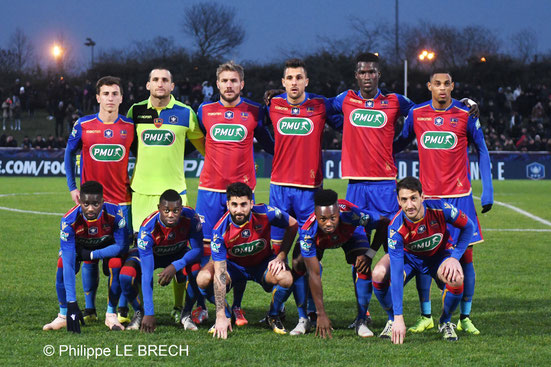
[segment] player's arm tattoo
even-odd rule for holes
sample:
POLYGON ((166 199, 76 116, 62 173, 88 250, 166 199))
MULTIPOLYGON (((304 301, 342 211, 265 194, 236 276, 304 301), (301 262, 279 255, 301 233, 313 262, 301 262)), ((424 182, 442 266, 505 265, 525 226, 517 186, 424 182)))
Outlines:
POLYGON ((215 298, 216 311, 224 310, 225 306, 226 284, 226 272, 227 266, 226 261, 221 261, 218 265, 217 274, 215 274, 214 284, 215 298))

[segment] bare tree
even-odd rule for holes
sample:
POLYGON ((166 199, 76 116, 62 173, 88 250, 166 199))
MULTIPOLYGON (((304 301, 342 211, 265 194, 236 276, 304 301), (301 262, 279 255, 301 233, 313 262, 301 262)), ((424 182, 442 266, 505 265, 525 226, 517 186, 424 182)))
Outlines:
POLYGON ((533 29, 525 28, 515 33, 510 37, 511 43, 511 54, 514 58, 519 59, 523 64, 534 58, 537 52, 537 36, 533 29))
POLYGON ((32 64, 34 60, 34 47, 30 40, 21 28, 17 27, 10 37, 9 41, 10 49, 13 54, 15 58, 16 68, 18 72, 22 71, 26 67, 32 64))
POLYGON ((200 56, 213 58, 218 57, 225 53, 242 44, 245 36, 245 31, 243 27, 236 19, 236 13, 235 8, 211 2, 206 2, 193 5, 189 9, 185 14, 182 24, 183 31, 193 37, 195 45, 198 49, 200 56))

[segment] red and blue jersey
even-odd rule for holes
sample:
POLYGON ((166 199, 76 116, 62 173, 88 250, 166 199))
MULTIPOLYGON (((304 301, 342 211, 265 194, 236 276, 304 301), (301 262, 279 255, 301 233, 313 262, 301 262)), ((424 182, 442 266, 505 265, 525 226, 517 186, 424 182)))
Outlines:
POLYGON ((493 203, 493 190, 491 178, 491 170, 489 153, 486 146, 482 130, 478 118, 469 116, 467 107, 459 101, 452 99, 450 106, 443 110, 434 108, 430 100, 415 106, 408 114, 400 139, 407 141, 417 138, 420 165, 419 176, 425 195, 433 197, 458 197, 471 195, 470 168, 468 156, 468 146, 471 141, 475 143, 477 148, 479 164, 483 186, 482 205, 493 203))
POLYGON ((339 223, 335 231, 329 234, 320 230, 314 213, 312 213, 305 223, 299 230, 299 238, 301 249, 301 253, 303 257, 316 257, 317 249, 321 250, 339 248, 353 237, 355 231, 358 226, 366 227, 368 230, 375 229, 380 217, 377 213, 372 211, 362 210, 355 205, 345 200, 339 199, 338 204, 340 212, 339 219, 339 223))
POLYGON ((63 263, 63 268, 64 280, 68 302, 76 301, 75 284, 75 272, 76 250, 77 246, 85 249, 91 251, 93 259, 99 259, 118 256, 127 252, 129 244, 125 235, 125 228, 126 224, 122 210, 118 205, 108 203, 104 203, 101 211, 97 218, 93 220, 87 220, 83 214, 80 205, 75 206, 63 216, 60 226, 60 245, 63 263))
POLYGON ((140 228, 138 235, 137 243, 142 272, 142 289, 144 301, 144 309, 145 315, 154 315, 152 280, 154 269, 161 263, 166 264, 169 260, 178 272, 186 266, 199 261, 203 253, 203 243, 202 226, 199 217, 192 208, 184 207, 180 214, 178 222, 174 227, 168 227, 161 221, 159 211, 155 212, 145 219, 140 228))
POLYGON ((275 150, 272 164, 271 183, 277 185, 313 188, 321 186, 323 178, 322 167, 322 152, 321 148, 322 136, 326 122, 333 128, 338 129, 342 128, 342 117, 325 97, 305 92, 307 98, 298 105, 289 104, 287 100, 287 93, 272 98, 269 110, 269 116, 273 126, 275 142, 275 150))
POLYGON ((200 175, 199 188, 211 191, 225 192, 227 186, 234 182, 243 182, 254 190, 256 185, 255 165, 253 155, 253 141, 255 136, 270 136, 263 124, 265 112, 262 106, 245 98, 241 98, 241 102, 234 107, 224 107, 220 101, 202 104, 199 108, 198 113, 199 125, 206 138, 205 145, 205 161, 200 175))
POLYGON ((98 114, 83 117, 77 120, 70 135, 65 152, 65 170, 68 186, 71 191, 77 189, 75 181, 75 161, 76 153, 81 147, 80 172, 80 184, 92 180, 100 182, 104 189, 104 197, 106 201, 121 204, 128 204, 132 201, 128 173, 128 161, 130 149, 134 135, 134 125, 131 119, 119 115, 114 123, 105 123, 99 119, 98 114))
POLYGON ((228 210, 213 229, 213 233, 211 243, 211 253, 213 261, 220 261, 229 260, 241 266, 250 267, 257 265, 272 255, 271 242, 270 234, 272 225, 281 228, 285 228, 289 227, 289 215, 279 209, 263 204, 253 206, 248 220, 243 225, 235 225, 228 210))
POLYGON ((407 218, 402 210, 398 212, 391 222, 388 229, 388 251, 390 259, 391 279, 391 290, 394 310, 395 314, 402 314, 402 304, 404 275, 404 252, 412 254, 418 258, 425 259, 439 255, 442 251, 451 250, 450 256, 459 260, 462 256, 470 242, 475 228, 473 223, 463 212, 452 205, 441 200, 425 200, 423 204, 425 212, 424 217, 415 222, 413 222, 407 218), (455 227, 460 228, 460 233, 456 244, 454 248, 449 241, 450 234, 447 228, 448 223, 455 227))
POLYGON ((397 174, 397 170, 394 163, 392 148, 395 132, 396 121, 401 116, 406 116, 414 103, 402 95, 393 93, 383 94, 379 90, 373 99, 362 99, 360 92, 349 90, 335 97, 332 104, 344 114, 342 145, 342 178, 358 180, 394 180, 397 174))

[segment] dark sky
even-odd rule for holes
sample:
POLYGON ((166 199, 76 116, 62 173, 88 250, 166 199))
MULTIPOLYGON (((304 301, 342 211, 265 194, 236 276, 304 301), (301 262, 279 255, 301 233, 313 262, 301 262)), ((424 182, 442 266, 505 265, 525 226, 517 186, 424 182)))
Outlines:
MULTIPOLYGON (((192 47, 190 40, 182 31, 181 24, 186 8, 200 1, 168 0, 145 1, 137 0, 105 0, 81 1, 41 0, 37 1, 11 1, 8 7, 4 6, 0 36, 0 47, 8 47, 9 34, 19 27, 29 36, 36 48, 37 55, 44 61, 51 59, 49 50, 54 41, 61 35, 71 49, 70 54, 74 61, 84 68, 90 63, 90 49, 82 45, 89 36, 97 43, 96 50, 126 47, 136 40, 149 40, 156 36, 173 37, 177 45, 192 47)), ((215 3, 232 4, 237 10, 239 20, 245 25, 246 37, 244 44, 226 57, 240 61, 248 60, 264 62, 281 59, 297 50, 311 51, 318 47, 319 36, 342 39, 352 36, 350 21, 351 17, 359 17, 368 22, 387 22, 393 26, 395 16, 394 1, 390 0, 312 0, 308 1, 292 0, 265 1, 246 0, 222 1, 214 0, 215 3)), ((488 1, 480 0, 438 1, 400 0, 399 5, 399 22, 413 25, 423 22, 446 24, 459 27, 470 25, 483 25, 495 32, 502 39, 501 52, 510 52, 509 37, 524 28, 532 29, 537 35, 538 53, 549 53, 551 49, 551 0, 510 0, 488 1)))

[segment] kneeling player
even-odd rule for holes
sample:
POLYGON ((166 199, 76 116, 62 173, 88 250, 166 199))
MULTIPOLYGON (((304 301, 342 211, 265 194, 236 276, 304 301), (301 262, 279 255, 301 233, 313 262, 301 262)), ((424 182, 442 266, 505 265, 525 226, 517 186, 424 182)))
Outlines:
MULTIPOLYGON (((140 329, 145 332, 153 332, 156 327, 156 320, 154 315, 153 292, 153 273, 155 268, 165 268, 159 275, 158 283, 162 286, 168 285, 175 275, 177 283, 183 283, 187 274, 190 282, 198 292, 195 281, 195 276, 200 267, 198 263, 203 254, 203 237, 201 223, 198 216, 192 208, 183 207, 181 196, 174 190, 168 189, 160 196, 158 210, 145 219, 140 229, 137 241, 138 247, 137 251, 132 251, 122 268, 120 278, 123 291, 128 300, 132 302, 135 312, 134 317, 126 329, 135 330, 140 329), (137 279, 141 281, 144 304, 144 311, 137 301, 139 289, 137 279)), ((192 303, 186 302, 183 310, 181 321, 185 329, 198 330, 191 318, 192 303)))
MULTIPOLYGON (((298 254, 296 245, 293 258, 293 269, 297 272, 307 267, 310 290, 317 309, 316 335, 323 337, 331 337, 331 323, 325 312, 321 279, 321 261, 325 249, 343 247, 347 262, 354 265, 354 271, 358 274, 357 283, 368 278, 372 259, 386 236, 375 237, 373 243, 374 247, 370 249, 365 233, 361 236, 355 230, 359 225, 369 231, 379 226, 386 226, 389 220, 379 216, 376 212, 361 210, 355 205, 344 200, 339 200, 336 192, 332 190, 318 190, 314 196, 315 209, 299 232, 300 246, 300 254, 298 254)), ((356 325, 356 333, 362 337, 374 336, 366 325, 365 314, 366 304, 364 309, 358 310, 358 321, 356 325)), ((356 293, 358 304, 362 304, 367 292, 357 288, 356 293)), ((309 330, 310 326, 309 320, 300 318, 296 329, 302 324, 305 332, 309 330)))
POLYGON ((451 323, 451 316, 459 304, 463 291, 463 271, 459 261, 466 249, 472 237, 475 228, 473 223, 464 213, 453 206, 440 200, 424 200, 420 180, 408 176, 397 184, 398 201, 401 208, 389 226, 388 245, 390 264, 390 297, 388 293, 388 285, 377 288, 376 294, 383 307, 389 314, 389 321, 387 327, 393 343, 402 345, 406 332, 402 308, 403 296, 403 286, 414 276, 420 273, 431 275, 443 292, 443 305, 438 330, 443 333, 443 339, 450 341, 456 341, 455 325, 451 323), (455 247, 450 245, 447 223, 461 230, 455 247))
MULTIPOLYGON (((97 181, 87 181, 81 187, 79 205, 72 208, 61 220, 60 242, 61 246, 61 256, 58 260, 58 266, 56 278, 56 286, 60 309, 58 316, 54 321, 44 326, 44 330, 59 329, 66 326, 68 331, 80 333, 80 323, 84 323, 83 316, 78 306, 75 288, 75 274, 78 270, 81 261, 91 261, 99 259, 104 259, 104 273, 109 276, 109 301, 105 323, 111 330, 123 330, 124 328, 117 319, 116 308, 121 292, 119 281, 119 273, 121 266, 121 256, 125 255, 129 246, 125 232, 126 223, 119 206, 103 202, 103 187, 97 181), (109 269, 105 269, 106 262, 109 269)), ((97 275, 90 281, 95 283, 96 289, 98 281, 97 275)))
POLYGON ((294 218, 276 208, 262 204, 253 206, 252 191, 246 184, 237 182, 229 185, 226 190, 228 211, 214 227, 211 248, 213 262, 209 262, 201 271, 197 278, 199 287, 204 290, 214 281, 214 289, 216 309, 216 319, 214 335, 223 339, 227 338, 227 330, 232 328, 227 314, 225 297, 226 293, 226 286, 231 286, 232 282, 238 282, 244 280, 253 280, 261 285, 268 293, 276 286, 267 321, 270 327, 278 334, 285 334, 286 331, 279 317, 279 311, 282 307, 284 294, 292 284, 292 276, 286 264, 286 258, 297 231, 298 225, 294 218), (286 229, 280 252, 277 256, 273 255, 270 243, 271 225, 286 229))

